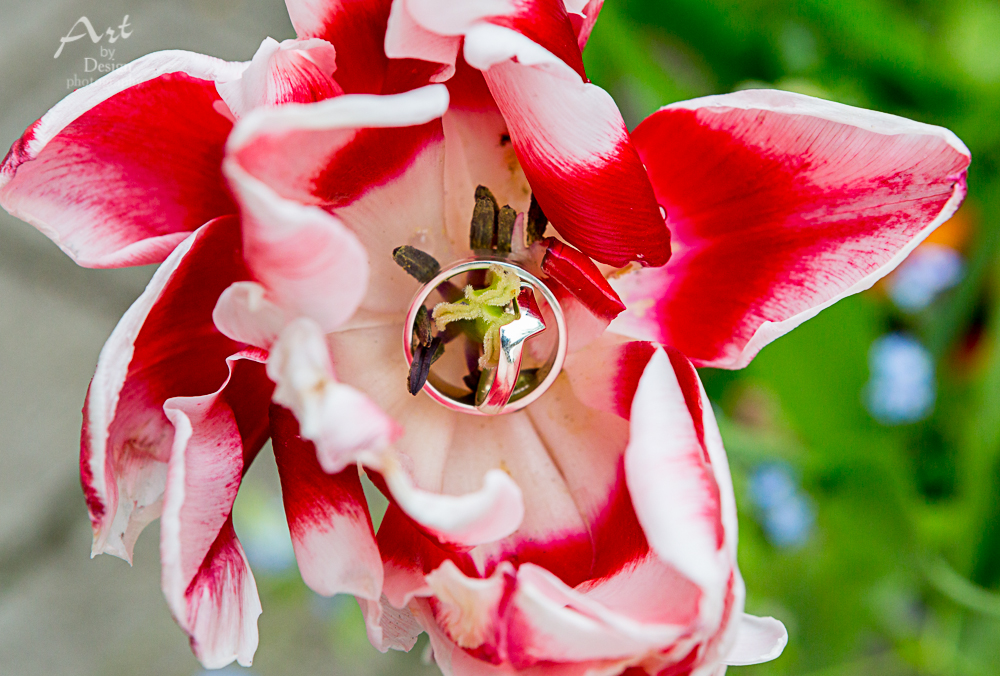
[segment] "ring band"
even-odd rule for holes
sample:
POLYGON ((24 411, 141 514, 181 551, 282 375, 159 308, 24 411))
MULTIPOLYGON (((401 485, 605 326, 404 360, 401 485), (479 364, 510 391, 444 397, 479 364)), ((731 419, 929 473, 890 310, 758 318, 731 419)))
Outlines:
POLYGON ((498 415, 520 410, 539 398, 552 384, 560 373, 567 351, 567 329, 564 314, 557 299, 549 288, 539 279, 519 266, 500 258, 494 259, 477 258, 460 262, 445 269, 418 290, 412 301, 404 324, 403 337, 404 356, 408 366, 412 363, 413 337, 417 313, 434 291, 445 282, 459 275, 478 270, 486 270, 494 264, 515 272, 521 281, 521 289, 516 306, 526 308, 521 314, 527 321, 516 320, 501 328, 501 360, 495 377, 481 407, 462 402, 442 392, 428 379, 423 389, 432 399, 449 409, 475 415, 498 415), (554 328, 557 333, 556 347, 546 363, 548 371, 537 385, 523 396, 509 401, 520 370, 521 349, 528 338, 541 332, 545 328, 554 328), (538 293, 549 307, 555 321, 555 327, 546 327, 535 302, 534 293, 538 293), (515 324, 506 334, 509 346, 516 349, 505 354, 504 345, 504 329, 515 324), (529 318, 531 314, 535 316, 541 329, 529 318), (518 339, 522 332, 528 333, 518 339), (526 293, 524 303, 520 302, 526 293), (500 402, 506 396, 508 401, 500 402))

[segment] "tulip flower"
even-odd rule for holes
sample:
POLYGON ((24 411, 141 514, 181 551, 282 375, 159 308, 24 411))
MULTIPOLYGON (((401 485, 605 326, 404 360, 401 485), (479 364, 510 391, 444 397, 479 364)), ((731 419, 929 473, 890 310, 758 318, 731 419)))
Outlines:
POLYGON ((241 477, 269 436, 272 440, 292 539, 303 580, 320 594, 355 594, 375 647, 409 649, 423 630, 444 673, 711 674, 778 656, 787 638, 779 621, 743 614, 744 588, 736 563, 735 505, 722 443, 694 365, 742 367, 766 344, 835 301, 872 285, 957 208, 964 194, 968 150, 947 130, 792 94, 745 92, 667 106, 629 134, 610 96, 586 80, 580 55, 601 2, 463 3, 411 0, 329 3, 288 1, 297 41, 266 41, 248 65, 175 51, 149 55, 66 98, 24 134, 0 166, 0 203, 50 236, 80 264, 98 267, 164 262, 103 349, 84 412, 81 471, 95 533, 94 550, 128 558, 142 528, 160 515, 163 588, 172 612, 205 666, 251 662, 261 604, 230 515, 241 477), (389 511, 375 534, 358 468, 390 499, 389 511), (537 325, 515 356, 507 329, 533 317, 537 325), (480 394, 507 387, 498 411, 479 407, 480 394), (492 269, 448 277, 457 263, 471 258, 492 269), (435 307, 414 306, 414 295, 441 298, 435 307))

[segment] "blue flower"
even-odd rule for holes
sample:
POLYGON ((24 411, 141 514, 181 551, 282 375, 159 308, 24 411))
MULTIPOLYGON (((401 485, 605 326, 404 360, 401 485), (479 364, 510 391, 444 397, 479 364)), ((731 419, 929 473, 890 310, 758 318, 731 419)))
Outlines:
POLYGON ((900 309, 909 312, 915 312, 923 309, 929 305, 939 293, 952 287, 962 278, 964 263, 959 253, 949 247, 927 244, 918 248, 907 258, 887 281, 889 296, 900 309))
POLYGON ((933 409, 936 396, 934 365, 931 355, 915 338, 902 334, 888 334, 875 341, 869 351, 869 362, 871 377, 864 390, 864 401, 871 415, 882 424, 890 425, 915 422, 927 417, 933 409))
POLYGON ((814 510, 807 497, 801 493, 791 470, 788 466, 782 463, 768 463, 757 467, 750 477, 750 496, 766 537, 775 546, 785 548, 797 548, 803 546, 808 540, 812 532, 815 520, 814 510))

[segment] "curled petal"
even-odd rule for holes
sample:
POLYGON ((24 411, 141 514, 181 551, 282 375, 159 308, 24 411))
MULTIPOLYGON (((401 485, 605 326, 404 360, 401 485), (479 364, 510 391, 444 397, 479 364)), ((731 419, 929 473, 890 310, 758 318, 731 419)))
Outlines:
POLYGON ((673 345, 700 366, 742 368, 767 344, 841 298, 866 289, 897 266, 926 236, 955 212, 964 197, 969 151, 949 130, 787 92, 746 91, 675 104, 653 114, 636 129, 632 137, 652 180, 658 201, 666 208, 671 231, 681 253, 663 269, 638 271, 611 282, 630 308, 611 327, 620 333, 673 345))
POLYGON ((298 423, 289 411, 274 406, 270 415, 274 453, 281 483, 284 506, 298 565, 304 581, 317 593, 328 596, 340 593, 350 593, 362 600, 377 602, 381 597, 383 570, 357 466, 349 466, 337 474, 328 474, 319 465, 314 444, 301 438, 298 433, 298 423))
POLYGON ((539 661, 578 661, 634 657, 670 646, 686 632, 688 626, 640 622, 623 613, 618 613, 570 588, 549 572, 537 566, 526 564, 518 570, 516 590, 511 601, 514 615, 508 642, 509 650, 516 650, 509 658, 514 662, 533 663, 539 661))
POLYGON ((425 28, 415 21, 407 9, 405 1, 392 2, 385 39, 385 53, 390 58, 415 58, 443 65, 433 78, 434 82, 442 82, 454 76, 456 60, 461 44, 461 37, 457 35, 441 35, 425 28))
MULTIPOLYGON (((584 49, 603 6, 604 0, 588 0, 581 10, 576 16, 581 17, 578 24, 575 20, 574 25, 580 50, 584 49)), ((569 18, 574 19, 574 15, 571 14, 569 18)))
POLYGON ((697 427, 693 422, 680 386, 665 353, 658 350, 651 358, 641 378, 632 404, 630 442, 626 454, 626 472, 638 515, 652 546, 659 556, 693 579, 708 585, 723 577, 717 562, 717 553, 722 545, 722 529, 718 493, 697 427), (661 495, 671 501, 670 508, 663 507, 661 495), (669 477, 671 483, 668 491, 660 482, 669 477))
POLYGON ((267 291, 259 282, 235 282, 221 294, 212 313, 213 322, 222 334, 235 341, 267 349, 274 343, 283 328, 293 318, 289 312, 267 298, 267 291))
MULTIPOLYGON (((436 630, 447 636, 448 642, 483 661, 512 667, 519 670, 550 667, 560 664, 618 666, 617 674, 627 665, 655 661, 662 666, 676 665, 691 651, 697 640, 691 636, 691 618, 697 614, 697 589, 690 582, 652 559, 645 559, 631 571, 620 573, 602 584, 603 597, 592 588, 571 588, 550 572, 532 563, 522 563, 516 570, 510 562, 503 562, 487 577, 470 577, 449 559, 425 576, 426 587, 417 594, 416 607, 424 610, 418 614, 433 637, 436 630), (625 603, 615 597, 624 593, 628 596, 625 603)), ((436 656, 440 664, 450 658, 447 652, 436 656)))
POLYGON ((175 620, 189 636, 196 656, 207 668, 219 668, 235 660, 249 666, 257 645, 256 621, 261 611, 255 583, 243 551, 233 529, 231 511, 243 474, 267 437, 266 405, 270 387, 262 372, 260 353, 252 352, 229 359, 231 376, 218 392, 197 397, 176 397, 166 401, 163 409, 175 430, 168 468, 161 532, 162 586, 175 620), (240 413, 245 414, 242 426, 238 420, 240 413))
MULTIPOLYGON (((401 55, 423 58, 430 56, 427 39, 419 40, 429 34, 444 36, 467 36, 481 26, 495 26, 504 28, 524 37, 526 42, 535 43, 578 73, 580 77, 584 77, 582 57, 565 4, 560 0, 476 0, 460 3, 452 3, 445 0, 395 0, 393 10, 397 12, 396 5, 404 4, 412 20, 423 30, 410 38, 411 42, 422 48, 418 52, 406 54, 400 50, 401 55)), ((483 68, 470 60, 475 67, 483 68)))
POLYGON ((328 331, 345 322, 354 312, 364 296, 368 278, 368 253, 357 239, 340 221, 323 210, 279 197, 271 188, 243 171, 236 163, 226 161, 226 172, 242 207, 244 252, 248 267, 269 292, 274 302, 293 314, 311 317, 328 331))
POLYGON ((732 490, 726 474, 719 478, 714 468, 719 459, 710 457, 706 443, 706 420, 697 378, 682 356, 658 350, 651 358, 641 378, 632 404, 629 444, 625 454, 626 477, 637 515, 651 547, 658 557, 698 584, 703 591, 702 613, 710 618, 724 614, 727 582, 735 569, 735 552, 726 545, 735 543, 735 526, 723 512, 730 510, 732 490))
POLYGON ((770 617, 758 617, 743 613, 738 620, 738 627, 735 643, 726 658, 725 663, 732 666, 738 666, 756 664, 776 659, 780 655, 788 641, 787 631, 781 622, 770 617))
POLYGON ((218 332, 210 319, 215 299, 232 282, 247 276, 240 251, 239 224, 234 217, 213 220, 180 244, 159 269, 142 295, 123 316, 101 352, 87 398, 81 442, 81 477, 94 530, 93 554, 110 553, 130 561, 133 544, 144 526, 158 516, 174 430, 161 409, 169 397, 206 394, 217 390, 227 377, 226 358, 239 351, 241 347, 218 332))
POLYGON ((410 609, 406 607, 398 608, 389 603, 384 595, 379 602, 359 601, 366 624, 367 633, 370 641, 375 648, 384 653, 391 649, 408 652, 413 648, 420 634, 424 631, 410 609))
POLYGON ((376 405, 357 389, 336 380, 327 344, 321 328, 310 320, 301 317, 287 325, 273 346, 267 364, 267 375, 277 384, 272 401, 291 410, 299 422, 301 436, 315 444, 319 462, 326 473, 335 474, 364 458, 372 459, 384 450, 400 433, 398 426, 376 405))
POLYGON ((392 497, 406 514, 422 527, 443 542, 468 547, 496 541, 513 533, 524 519, 524 505, 521 490, 508 474, 496 468, 485 473, 481 490, 458 496, 431 492, 416 487, 407 474, 393 459, 387 458, 381 471, 392 497))
POLYGON ((545 242, 547 248, 541 265, 543 271, 568 291, 597 317, 609 322, 619 315, 625 308, 623 303, 591 259, 572 247, 552 238, 548 238, 545 242))
MULTIPOLYGON (((321 207, 330 214, 310 216, 318 224, 321 219, 341 224, 336 230, 330 225, 331 254, 345 256, 344 266, 334 267, 325 264, 316 267, 316 287, 307 289, 317 304, 335 300, 331 292, 365 292, 356 278, 338 289, 331 284, 333 276, 347 275, 361 263, 348 257, 349 247, 337 246, 334 237, 354 237, 367 252, 369 292, 365 298, 365 308, 379 312, 404 312, 417 286, 391 259, 392 250, 408 243, 444 261, 454 257, 442 225, 444 145, 439 118, 448 107, 448 90, 440 84, 390 96, 349 95, 307 106, 286 106, 256 111, 238 124, 230 140, 228 164, 235 173, 266 185, 281 198, 321 207)), ((248 236, 266 241, 280 234, 275 225, 264 219, 258 231, 248 231, 248 236)), ((301 304, 305 297, 300 291, 312 278, 294 277, 300 286, 291 295, 301 304)), ((260 270, 272 265, 268 246, 261 249, 260 270)), ((298 265, 289 265, 288 275, 302 275, 298 265)), ((318 247, 307 245, 301 255, 308 255, 318 247)))
POLYGON ((440 566, 425 577, 429 590, 433 595, 436 621, 459 647, 466 649, 477 649, 488 643, 495 646, 500 642, 502 617, 501 604, 509 592, 515 577, 513 567, 508 561, 501 564, 488 579, 470 578, 464 575, 451 560, 445 560, 440 566))
POLYGON ((337 80, 347 93, 380 93, 383 89, 389 64, 383 45, 392 0, 284 0, 298 38, 321 38, 335 46, 338 51, 338 67, 337 80))
POLYGON ((211 219, 236 212, 219 170, 225 140, 232 126, 215 87, 215 81, 238 78, 245 66, 187 52, 165 51, 147 55, 70 94, 33 125, 16 141, 0 167, 0 204, 12 214, 36 226, 79 264, 89 267, 115 267, 160 262, 192 231, 211 219))
POLYGON ((322 39, 286 40, 280 43, 271 38, 266 38, 239 79, 218 84, 217 89, 233 114, 238 118, 245 116, 252 108, 290 103, 306 103, 324 100, 344 93, 333 77, 336 66, 336 52, 333 45, 322 39))

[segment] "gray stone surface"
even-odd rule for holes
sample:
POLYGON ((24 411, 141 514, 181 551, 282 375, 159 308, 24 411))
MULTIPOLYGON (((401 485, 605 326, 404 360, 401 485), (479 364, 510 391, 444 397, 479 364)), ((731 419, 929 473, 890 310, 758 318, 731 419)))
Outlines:
MULTIPOLYGON (((137 545, 134 568, 112 557, 89 558, 90 532, 77 476, 80 410, 101 346, 128 305, 140 294, 152 269, 97 271, 78 268, 54 245, 30 227, 0 211, 0 675, 9 676, 140 674, 182 676, 201 672, 181 631, 173 623, 159 589, 158 528, 151 525, 137 545)), ((88 16, 98 31, 119 24, 128 13, 133 35, 116 43, 115 62, 123 63, 160 48, 183 48, 241 61, 250 58, 265 35, 281 39, 294 36, 282 0, 0 0, 0 154, 32 122, 71 90, 66 80, 86 76, 84 59, 98 51, 87 39, 68 44, 59 59, 52 58, 60 40, 81 16, 88 16)), ((261 645, 251 674, 394 673, 421 669, 416 656, 380 656, 367 645, 353 600, 322 600, 306 591, 294 568, 257 574, 265 611, 260 621, 261 645)), ((273 460, 264 455, 248 479, 260 491, 275 491, 273 460)))

